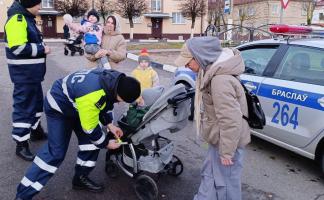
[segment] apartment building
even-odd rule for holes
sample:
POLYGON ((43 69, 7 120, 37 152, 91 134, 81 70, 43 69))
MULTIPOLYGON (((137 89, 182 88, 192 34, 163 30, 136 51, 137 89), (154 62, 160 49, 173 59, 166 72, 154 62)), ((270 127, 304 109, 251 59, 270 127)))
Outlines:
POLYGON ((324 0, 321 0, 316 3, 316 6, 313 13, 312 24, 321 25, 319 26, 324 26, 324 0))
POLYGON ((287 8, 282 11, 282 18, 280 22, 281 8, 281 0, 234 0, 234 3, 232 17, 234 24, 241 24, 249 26, 258 27, 265 24, 277 24, 281 23, 284 24, 301 25, 306 24, 307 20, 307 13, 305 1, 301 0, 290 0, 289 4, 288 4, 287 8), (242 15, 245 15, 245 18, 242 23, 242 15))
MULTIPOLYGON (((184 18, 179 9, 180 0, 147 0, 148 11, 138 18, 134 19, 134 39, 145 39, 154 38, 161 39, 165 38, 170 39, 186 39, 190 37, 191 27, 191 20, 184 18)), ((37 16, 36 21, 39 28, 45 37, 50 38, 59 38, 63 36, 63 27, 64 23, 61 14, 55 9, 55 0, 42 0, 42 8, 40 12, 40 16, 37 16)), ((3 28, 7 18, 6 14, 8 7, 12 4, 13 0, 0 0, 0 37, 3 38, 3 28)), ((194 35, 199 35, 204 31, 207 26, 207 19, 206 16, 202 19, 197 17, 195 25, 194 35)), ((121 25, 121 30, 125 38, 129 38, 130 28, 128 19, 126 19, 119 17, 121 25)), ((92 0, 88 0, 90 7, 92 4, 92 0)))
MULTIPOLYGON (((36 17, 36 22, 38 27, 42 32, 45 37, 49 37, 54 38, 59 37, 63 35, 63 26, 64 24, 61 16, 59 16, 59 13, 55 8, 54 0, 42 0, 42 8, 40 12, 40 15, 36 17)), ((8 8, 12 5, 13 0, 0 0, 0 38, 3 38, 4 30, 4 26, 6 22, 7 18, 7 12, 8 8)))
MULTIPOLYGON (((233 0, 230 14, 225 14, 225 20, 228 24, 228 19, 233 24, 249 26, 258 27, 262 25, 269 24, 277 24, 281 23, 286 24, 292 24, 297 25, 306 24, 307 20, 307 2, 303 0, 290 0, 287 8, 282 11, 282 18, 280 22, 281 8, 281 0, 233 0)), ((213 8, 212 4, 216 4, 220 1, 216 0, 209 0, 209 8, 213 8)))
MULTIPOLYGON (((144 14, 140 18, 135 19, 134 30, 134 39, 160 38, 177 39, 186 39, 190 37, 191 25, 191 20, 184 18, 181 13, 179 9, 179 4, 182 2, 178 0, 148 0, 148 12, 144 14)), ((205 15, 203 19, 197 18, 195 23, 194 34, 199 35, 204 32, 207 26, 207 18, 205 15)), ((121 28, 122 32, 127 39, 128 39, 130 30, 128 19, 121 18, 121 28)))

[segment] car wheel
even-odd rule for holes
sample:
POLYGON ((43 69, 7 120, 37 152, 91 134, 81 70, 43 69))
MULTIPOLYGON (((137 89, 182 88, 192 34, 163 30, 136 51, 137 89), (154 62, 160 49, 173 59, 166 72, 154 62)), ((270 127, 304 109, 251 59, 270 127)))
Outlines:
POLYGON ((323 147, 321 153, 319 161, 318 159, 320 166, 320 170, 321 168, 322 173, 324 173, 324 147, 323 147))

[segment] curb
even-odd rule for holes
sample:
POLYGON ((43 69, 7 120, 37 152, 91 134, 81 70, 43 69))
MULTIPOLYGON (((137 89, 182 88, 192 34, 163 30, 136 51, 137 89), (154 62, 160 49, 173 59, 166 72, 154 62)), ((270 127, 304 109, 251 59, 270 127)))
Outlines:
MULTIPOLYGON (((125 41, 129 43, 157 43, 161 42, 170 43, 185 42, 185 40, 144 40, 146 39, 132 40, 126 39, 125 41)), ((62 43, 66 41, 66 39, 49 38, 45 38, 44 41, 44 42, 51 43, 62 43)))
MULTIPOLYGON (((161 69, 168 72, 174 73, 176 71, 177 67, 171 65, 167 65, 167 64, 161 64, 161 63, 158 63, 153 61, 151 64, 151 66, 155 68, 161 69)), ((64 43, 66 40, 65 39, 44 39, 44 41, 45 43, 58 43, 61 42, 64 43)), ((136 55, 132 53, 127 53, 127 58, 135 61, 138 61, 138 58, 139 56, 136 55)), ((159 40, 139 40, 139 42, 159 42, 159 40)), ((165 53, 166 51, 170 52, 169 51, 180 51, 179 49, 168 49, 168 50, 164 51, 165 53)), ((180 40, 174 40, 172 42, 180 42, 180 40)), ((155 52, 161 52, 161 50, 157 50, 155 52)), ((133 52, 135 53, 137 50, 134 50, 132 51, 133 52)), ((166 41, 169 42, 169 40, 166 41)), ((140 52, 140 50, 138 50, 140 52)))
MULTIPOLYGON (((151 61, 151 66, 155 68, 161 69, 168 72, 174 73, 176 71, 177 67, 170 65, 158 63, 153 61, 152 63, 151 61)), ((135 61, 138 61, 138 56, 132 53, 127 53, 127 58, 135 61)))

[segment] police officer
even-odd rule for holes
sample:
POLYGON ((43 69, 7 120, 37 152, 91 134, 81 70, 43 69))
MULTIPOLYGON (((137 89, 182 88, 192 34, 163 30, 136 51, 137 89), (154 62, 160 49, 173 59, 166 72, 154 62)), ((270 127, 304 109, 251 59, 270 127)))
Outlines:
POLYGON ((52 87, 47 93, 44 103, 45 113, 47 118, 48 130, 48 141, 37 154, 31 166, 23 178, 18 186, 16 198, 24 200, 30 199, 39 192, 53 175, 63 160, 68 148, 72 130, 74 131, 78 139, 79 146, 79 150, 76 162, 75 173, 72 183, 74 189, 80 189, 95 192, 99 192, 103 191, 103 186, 97 184, 88 178, 88 175, 95 166, 100 148, 115 149, 121 145, 113 138, 120 137, 124 134, 121 129, 113 125, 111 112, 115 102, 125 102, 130 103, 136 100, 140 95, 140 85, 137 80, 122 73, 112 70, 98 69, 79 71, 71 74, 62 79, 55 81, 52 87), (107 125, 108 134, 102 131, 102 126, 107 125))
POLYGON ((41 34, 36 26, 34 18, 39 13, 41 0, 15 0, 8 10, 8 19, 5 25, 5 36, 7 61, 11 80, 14 84, 13 99, 13 112, 12 116, 13 122, 12 138, 17 142, 16 150, 16 154, 23 159, 28 161, 32 161, 34 156, 29 149, 28 141, 31 137, 32 140, 39 140, 46 139, 44 132, 39 123, 43 108, 43 95, 41 83, 44 79, 46 68, 45 62, 46 54, 50 54, 50 48, 44 45, 41 34))

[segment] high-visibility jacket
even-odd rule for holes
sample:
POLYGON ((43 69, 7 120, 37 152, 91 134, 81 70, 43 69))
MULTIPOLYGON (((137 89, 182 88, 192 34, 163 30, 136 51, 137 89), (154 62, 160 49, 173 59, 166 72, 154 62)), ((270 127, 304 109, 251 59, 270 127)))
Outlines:
POLYGON ((98 68, 96 69, 79 71, 71 74, 62 79, 55 81, 51 89, 47 93, 46 98, 51 108, 59 112, 67 118, 79 118, 83 131, 90 136, 90 140, 99 148, 103 148, 108 144, 108 139, 102 131, 101 126, 106 125, 112 122, 112 112, 108 112, 113 109, 113 105, 116 101, 117 92, 117 84, 121 76, 125 76, 126 75, 114 70, 107 70, 98 68), (103 83, 102 74, 104 73, 108 73, 109 81, 109 86, 103 83))
POLYGON ((12 5, 8 10, 8 19, 4 27, 6 47, 6 54, 9 71, 12 82, 17 83, 31 83, 40 82, 44 80, 44 76, 46 71, 46 57, 44 45, 42 38, 42 35, 36 26, 35 16, 28 12, 25 8, 20 5, 18 1, 14 1, 12 5))

